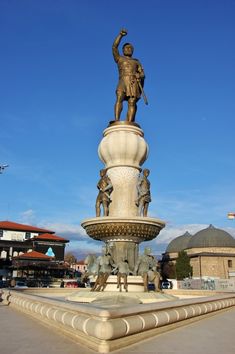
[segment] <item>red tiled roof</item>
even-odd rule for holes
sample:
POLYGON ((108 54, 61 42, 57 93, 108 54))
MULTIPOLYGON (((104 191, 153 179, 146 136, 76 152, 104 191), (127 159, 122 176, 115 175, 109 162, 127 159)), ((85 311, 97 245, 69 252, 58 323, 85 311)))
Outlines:
POLYGON ((66 240, 66 239, 59 236, 50 234, 49 233, 45 233, 34 237, 33 239, 36 240, 45 240, 58 241, 69 242, 69 240, 66 240))
POLYGON ((77 261, 76 264, 81 265, 85 265, 84 260, 79 260, 81 261, 77 261))
POLYGON ((48 256, 42 253, 34 251, 30 251, 32 252, 27 252, 20 255, 21 256, 12 257, 15 259, 23 259, 21 258, 26 259, 26 258, 29 259, 38 259, 49 260, 53 258, 53 257, 48 256))
POLYGON ((53 231, 45 229, 40 228, 33 226, 17 223, 9 221, 0 221, 0 229, 4 229, 18 231, 18 230, 21 231, 40 232, 47 233, 54 233, 53 231))

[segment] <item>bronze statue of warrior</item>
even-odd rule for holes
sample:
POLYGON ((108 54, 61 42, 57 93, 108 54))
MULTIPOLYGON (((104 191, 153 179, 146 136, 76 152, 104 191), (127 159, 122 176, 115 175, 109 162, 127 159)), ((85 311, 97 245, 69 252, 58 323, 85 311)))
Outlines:
POLYGON ((123 259, 117 264, 115 269, 113 269, 113 272, 115 272, 115 270, 118 270, 117 277, 117 288, 119 288, 120 293, 122 290, 122 280, 121 282, 122 278, 124 283, 124 288, 127 293, 128 291, 128 285, 127 278, 131 271, 129 268, 128 260, 127 259, 123 260, 123 259))
POLYGON ((98 267, 98 275, 95 283, 91 291, 104 291, 105 287, 106 287, 108 278, 111 273, 113 264, 114 264, 112 257, 109 253, 106 253, 106 246, 102 247, 102 255, 98 257, 97 261, 98 267))
POLYGON ((96 201, 96 216, 99 217, 101 213, 101 204, 103 207, 103 215, 108 217, 109 213, 109 205, 111 201, 110 195, 113 189, 113 187, 110 178, 107 176, 105 168, 100 171, 100 177, 101 177, 96 187, 100 190, 99 191, 96 201))
POLYGON ((149 281, 154 283, 156 292, 160 291, 160 282, 161 278, 160 274, 157 270, 157 266, 155 258, 151 255, 152 251, 150 247, 146 247, 144 251, 144 254, 139 256, 139 257, 136 264, 134 273, 137 275, 141 275, 143 279, 144 285, 144 291, 148 293, 148 285, 149 281))
POLYGON ((135 202, 139 209, 139 216, 141 216, 143 214, 144 217, 147 217, 149 203, 151 202, 150 182, 147 177, 148 177, 150 172, 148 169, 144 169, 143 172, 143 176, 140 176, 140 177, 137 184, 137 189, 138 197, 136 201, 137 202, 135 202))
POLYGON ((120 55, 119 52, 118 47, 121 41, 122 37, 127 35, 127 30, 122 29, 119 34, 114 41, 112 48, 113 54, 114 59, 118 66, 119 74, 119 81, 116 90, 116 101, 114 109, 115 111, 115 121, 120 120, 120 116, 123 108, 123 102, 124 100, 128 102, 128 109, 127 114, 126 121, 130 122, 134 122, 137 109, 137 102, 140 98, 142 93, 144 98, 146 104, 147 104, 147 100, 145 95, 143 91, 144 80, 145 76, 143 68, 138 60, 133 58, 132 57, 134 49, 130 43, 125 43, 122 48, 123 50, 123 55, 120 55))

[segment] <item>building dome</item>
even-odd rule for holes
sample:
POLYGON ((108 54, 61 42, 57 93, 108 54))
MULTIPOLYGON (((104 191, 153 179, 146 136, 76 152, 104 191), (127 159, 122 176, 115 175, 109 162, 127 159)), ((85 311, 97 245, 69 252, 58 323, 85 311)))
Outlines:
POLYGON ((167 247, 166 252, 167 253, 177 253, 188 248, 189 248, 188 245, 192 237, 192 235, 188 232, 184 232, 186 233, 182 235, 178 237, 177 237, 171 241, 167 247))
POLYGON ((196 248, 217 247, 230 247, 228 248, 234 247, 235 249, 235 239, 227 232, 223 230, 216 228, 212 225, 209 226, 209 227, 198 232, 192 237, 191 238, 187 246, 187 248, 196 248))

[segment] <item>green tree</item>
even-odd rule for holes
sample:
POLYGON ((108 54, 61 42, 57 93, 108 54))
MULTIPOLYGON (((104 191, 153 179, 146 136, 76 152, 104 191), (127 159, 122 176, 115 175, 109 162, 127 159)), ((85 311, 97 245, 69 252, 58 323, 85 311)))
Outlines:
POLYGON ((169 255, 165 254, 162 259, 161 266, 161 274, 163 279, 168 279, 168 278, 172 279, 176 279, 176 277, 175 264, 170 260, 169 255))
POLYGON ((176 276, 177 280, 181 280, 192 275, 192 267, 190 264, 190 259, 186 252, 184 250, 179 252, 178 257, 176 260, 176 264, 175 266, 176 272, 176 276))

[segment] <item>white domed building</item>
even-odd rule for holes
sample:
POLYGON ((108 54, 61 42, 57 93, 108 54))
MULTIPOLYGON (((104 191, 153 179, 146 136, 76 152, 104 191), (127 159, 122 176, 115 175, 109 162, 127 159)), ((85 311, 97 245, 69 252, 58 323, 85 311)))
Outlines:
POLYGON ((193 269, 193 278, 211 277, 224 279, 233 278, 235 277, 235 239, 226 231, 216 228, 212 224, 209 227, 198 232, 194 235, 192 235, 187 232, 185 234, 174 239, 170 242, 163 256, 163 261, 166 260, 175 263, 180 251, 185 250, 190 259, 190 264, 193 269))

